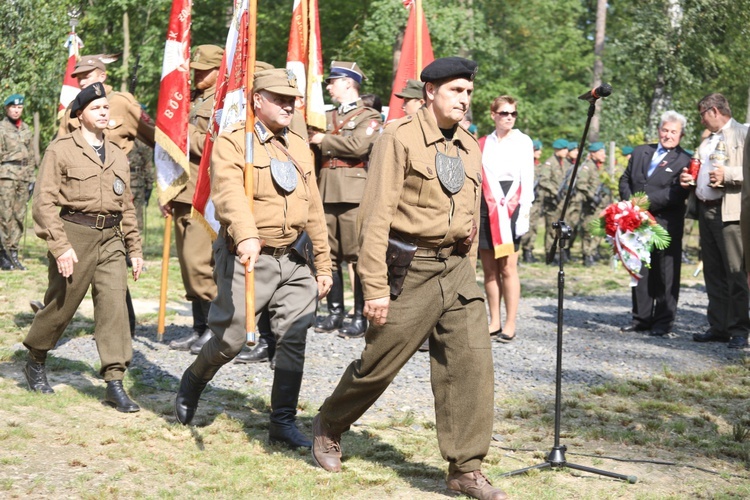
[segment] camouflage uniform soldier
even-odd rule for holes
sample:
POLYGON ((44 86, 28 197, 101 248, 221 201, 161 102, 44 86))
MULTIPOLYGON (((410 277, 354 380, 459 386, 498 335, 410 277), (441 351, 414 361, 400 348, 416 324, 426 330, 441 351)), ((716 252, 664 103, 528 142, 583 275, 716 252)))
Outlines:
POLYGON ((594 142, 588 147, 589 153, 587 158, 581 165, 576 185, 582 203, 581 208, 581 223, 580 230, 582 246, 583 265, 592 266, 596 260, 598 241, 591 233, 589 227, 590 222, 597 216, 602 199, 602 182, 600 178, 600 169, 606 157, 606 150, 602 142, 594 142))
POLYGON ((18 247, 23 230, 26 207, 33 185, 36 165, 32 149, 32 130, 21 119, 25 96, 18 94, 13 94, 4 101, 5 116, 0 123, 0 265, 3 270, 26 270, 18 258, 18 247))
POLYGON ((538 222, 542 212, 542 201, 539 196, 539 192, 540 172, 539 173, 541 150, 543 145, 540 140, 533 140, 534 154, 534 167, 535 171, 534 188, 534 200, 531 207, 530 216, 529 231, 522 236, 520 242, 523 252, 523 262, 530 263, 536 262, 536 258, 532 255, 536 239, 538 222))
POLYGON ((564 139, 558 139, 553 142, 554 155, 547 159, 543 164, 539 173, 539 179, 538 192, 545 222, 545 253, 548 254, 553 243, 555 234, 551 225, 559 219, 559 207, 562 201, 560 196, 561 186, 565 172, 568 141, 564 139))
POLYGON ((131 188, 134 198, 133 202, 135 207, 139 230, 142 234, 144 230, 144 216, 145 208, 148 204, 155 178, 153 164, 153 150, 139 140, 136 140, 133 149, 128 155, 128 159, 130 164, 131 182, 131 188))

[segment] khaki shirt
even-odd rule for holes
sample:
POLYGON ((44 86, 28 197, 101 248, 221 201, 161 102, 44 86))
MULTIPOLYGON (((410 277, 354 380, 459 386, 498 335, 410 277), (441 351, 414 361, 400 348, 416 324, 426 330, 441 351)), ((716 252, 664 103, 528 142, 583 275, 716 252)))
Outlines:
POLYGON ((46 241, 49 251, 56 258, 72 247, 65 233, 62 220, 59 215, 62 208, 89 214, 107 214, 122 213, 123 218, 121 225, 130 257, 142 257, 141 242, 137 227, 133 198, 130 188, 130 171, 125 154, 112 142, 105 138, 105 164, 101 162, 99 156, 83 137, 79 129, 71 134, 53 141, 47 149, 41 163, 33 196, 32 211, 36 236, 46 241), (125 183, 124 193, 117 195, 113 187, 117 177, 125 183))
POLYGON ((562 184, 567 164, 565 161, 561 167, 557 158, 553 155, 544 162, 539 169, 539 179, 538 190, 539 196, 543 201, 544 210, 555 210, 559 202, 557 198, 560 188, 562 184))
MULTIPOLYGON (((468 236, 474 223, 479 227, 479 212, 481 193, 481 152, 476 138, 458 126, 451 142, 445 139, 430 111, 423 107, 415 115, 402 118, 388 125, 374 146, 370 164, 371 174, 368 179, 358 216, 360 250, 358 264, 358 273, 362 281, 365 300, 370 300, 390 296, 387 278, 386 251, 389 233, 393 231, 421 247, 441 247, 451 245, 468 236), (438 150, 450 156, 460 156, 465 170, 465 180, 462 189, 452 197, 442 186, 436 174, 435 159, 438 150)), ((473 260, 476 256, 478 237, 469 255, 473 260)))
POLYGON ((34 182, 36 162, 33 153, 32 142, 33 136, 31 128, 21 120, 20 126, 16 126, 6 115, 0 122, 0 179, 6 179, 30 182, 34 182))
POLYGON ((312 156, 305 139, 288 130, 276 137, 296 161, 304 174, 304 179, 296 169, 297 185, 294 191, 287 194, 275 185, 270 172, 270 157, 287 162, 287 155, 271 142, 272 136, 259 121, 254 132, 253 207, 251 211, 244 189, 245 143, 245 125, 243 121, 218 135, 211 157, 211 194, 217 218, 230 237, 238 243, 250 238, 261 238, 265 245, 276 248, 291 245, 304 229, 313 243, 314 262, 317 275, 331 276, 330 251, 324 213, 317 186, 312 156))
POLYGON ((576 182, 576 191, 584 205, 584 209, 592 209, 596 207, 594 201, 597 190, 601 184, 599 169, 594 161, 590 159, 586 159, 580 166, 576 182))
MULTIPOLYGON (((123 92, 116 92, 108 85, 104 85, 110 107, 110 120, 105 131, 107 138, 123 150, 126 155, 132 150, 134 141, 136 137, 153 149, 155 144, 154 136, 155 132, 154 122, 142 109, 131 93, 123 92)), ((62 137, 81 127, 78 118, 70 118, 70 104, 62 116, 57 137, 62 137)))
MULTIPOLYGON (((346 112, 339 113, 338 109, 327 112, 327 128, 325 136, 319 146, 320 159, 323 163, 333 158, 367 162, 373 144, 378 137, 382 124, 382 116, 375 110, 364 106, 360 99, 351 105, 339 107, 346 112), (339 132, 333 133, 337 127, 339 132)), ((334 169, 319 168, 319 189, 324 203, 353 203, 357 204, 361 201, 367 176, 367 169, 358 167, 352 168, 343 167, 334 169)))

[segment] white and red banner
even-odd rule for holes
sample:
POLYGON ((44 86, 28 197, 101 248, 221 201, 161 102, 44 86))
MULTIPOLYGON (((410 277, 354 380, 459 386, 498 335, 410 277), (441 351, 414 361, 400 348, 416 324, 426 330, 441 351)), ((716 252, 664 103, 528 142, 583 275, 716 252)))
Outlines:
POLYGON ((404 36, 399 64, 395 76, 389 104, 388 122, 404 116, 402 105, 404 100, 394 95, 403 90, 408 79, 420 80, 419 75, 422 69, 434 60, 434 56, 426 20, 419 0, 404 0, 404 7, 411 9, 404 36), (420 14, 420 27, 417 23, 417 10, 420 14))
POLYGON ((80 48, 84 46, 83 42, 74 31, 69 33, 64 45, 68 50, 68 59, 58 106, 58 115, 66 110, 68 106, 75 98, 80 91, 80 88, 77 79, 72 76, 76 64, 80 56, 80 48))
POLYGON ((157 182, 159 202, 165 204, 177 195, 187 183, 190 175, 189 160, 189 146, 188 121, 190 110, 190 48, 191 0, 173 0, 166 39, 156 119, 154 161, 157 173, 157 182))
POLYGON ((318 9, 318 0, 294 0, 286 67, 296 74, 299 91, 305 96, 299 107, 304 113, 307 125, 324 131, 326 127, 325 107, 322 86, 323 78, 323 66, 318 9))
POLYGON ((235 0, 234 12, 219 73, 213 113, 209 126, 200 166, 193 202, 194 211, 202 215, 214 238, 218 234, 219 224, 215 216, 215 210, 210 197, 210 159, 215 139, 222 131, 246 118, 246 99, 244 86, 246 69, 245 65, 248 42, 248 0, 235 0))

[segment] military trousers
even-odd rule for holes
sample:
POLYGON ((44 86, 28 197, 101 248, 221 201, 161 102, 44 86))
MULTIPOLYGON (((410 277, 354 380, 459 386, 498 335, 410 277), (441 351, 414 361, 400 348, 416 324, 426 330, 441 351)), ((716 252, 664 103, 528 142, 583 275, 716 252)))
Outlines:
POLYGON ((402 294, 390 302, 386 325, 378 326, 370 323, 365 336, 366 344, 360 358, 349 365, 331 396, 327 398, 320 409, 322 420, 332 433, 343 433, 379 398, 402 368, 429 336, 431 383, 435 404, 437 436, 442 457, 449 463, 450 472, 468 472, 479 469, 488 451, 493 424, 494 390, 493 362, 483 295, 476 283, 475 272, 468 257, 452 256, 445 260, 415 258, 406 277, 402 294))
POLYGON ((29 199, 29 182, 20 180, 0 179, 0 243, 6 251, 18 251, 24 228, 24 220, 27 208, 27 203, 29 199))
POLYGON ((335 272, 340 269, 343 262, 356 264, 359 251, 359 238, 357 224, 357 218, 359 205, 351 203, 325 203, 324 208, 326 223, 328 231, 328 238, 331 251, 332 270, 335 272))
MULTIPOLYGON (((300 257, 290 253, 277 258, 270 255, 260 254, 254 269, 255 279, 255 313, 257 318, 266 307, 271 330, 276 339, 275 366, 280 369, 295 372, 303 372, 307 330, 312 326, 317 302, 317 283, 309 268, 300 257)), ((245 267, 236 255, 229 252, 224 237, 220 235, 214 244, 215 265, 214 276, 219 290, 209 312, 209 327, 215 335, 204 345, 194 365, 195 374, 199 376, 213 367, 224 364, 235 357, 246 343, 245 312, 245 267)))
POLYGON ((178 202, 172 202, 175 231, 175 241, 178 258, 180 265, 182 279, 188 301, 202 300, 211 301, 216 297, 217 289, 213 276, 212 257, 212 243, 210 234, 198 219, 191 217, 192 205, 178 202))
POLYGON ((521 236, 520 245, 524 251, 533 251, 535 246, 537 233, 537 228, 541 214, 541 202, 537 199, 535 199, 531 207, 529 218, 529 231, 521 236))
POLYGON ((132 344, 125 300, 127 281, 127 272, 124 243, 115 228, 100 230, 63 220, 64 229, 78 259, 71 277, 65 279, 58 271, 55 257, 49 252, 48 280, 49 284, 44 299, 45 307, 36 314, 23 344, 30 350, 32 358, 38 362, 44 362, 47 351, 53 349, 76 312, 91 285, 94 308, 94 338, 101 361, 100 373, 106 381, 121 380, 132 358, 132 344))

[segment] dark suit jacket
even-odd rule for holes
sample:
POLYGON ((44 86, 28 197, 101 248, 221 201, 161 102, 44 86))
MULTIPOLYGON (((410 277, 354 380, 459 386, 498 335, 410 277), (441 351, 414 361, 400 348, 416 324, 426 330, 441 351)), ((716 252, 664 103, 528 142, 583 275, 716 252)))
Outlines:
POLYGON ((670 151, 659 164, 651 176, 647 177, 651 159, 657 148, 657 144, 650 144, 637 147, 632 154, 627 167, 619 182, 619 191, 621 200, 629 200, 632 195, 639 192, 645 192, 650 200, 650 211, 656 219, 670 234, 674 238, 681 238, 684 226, 685 204, 689 191, 680 186, 679 177, 682 169, 688 167, 691 157, 679 146, 670 151))

